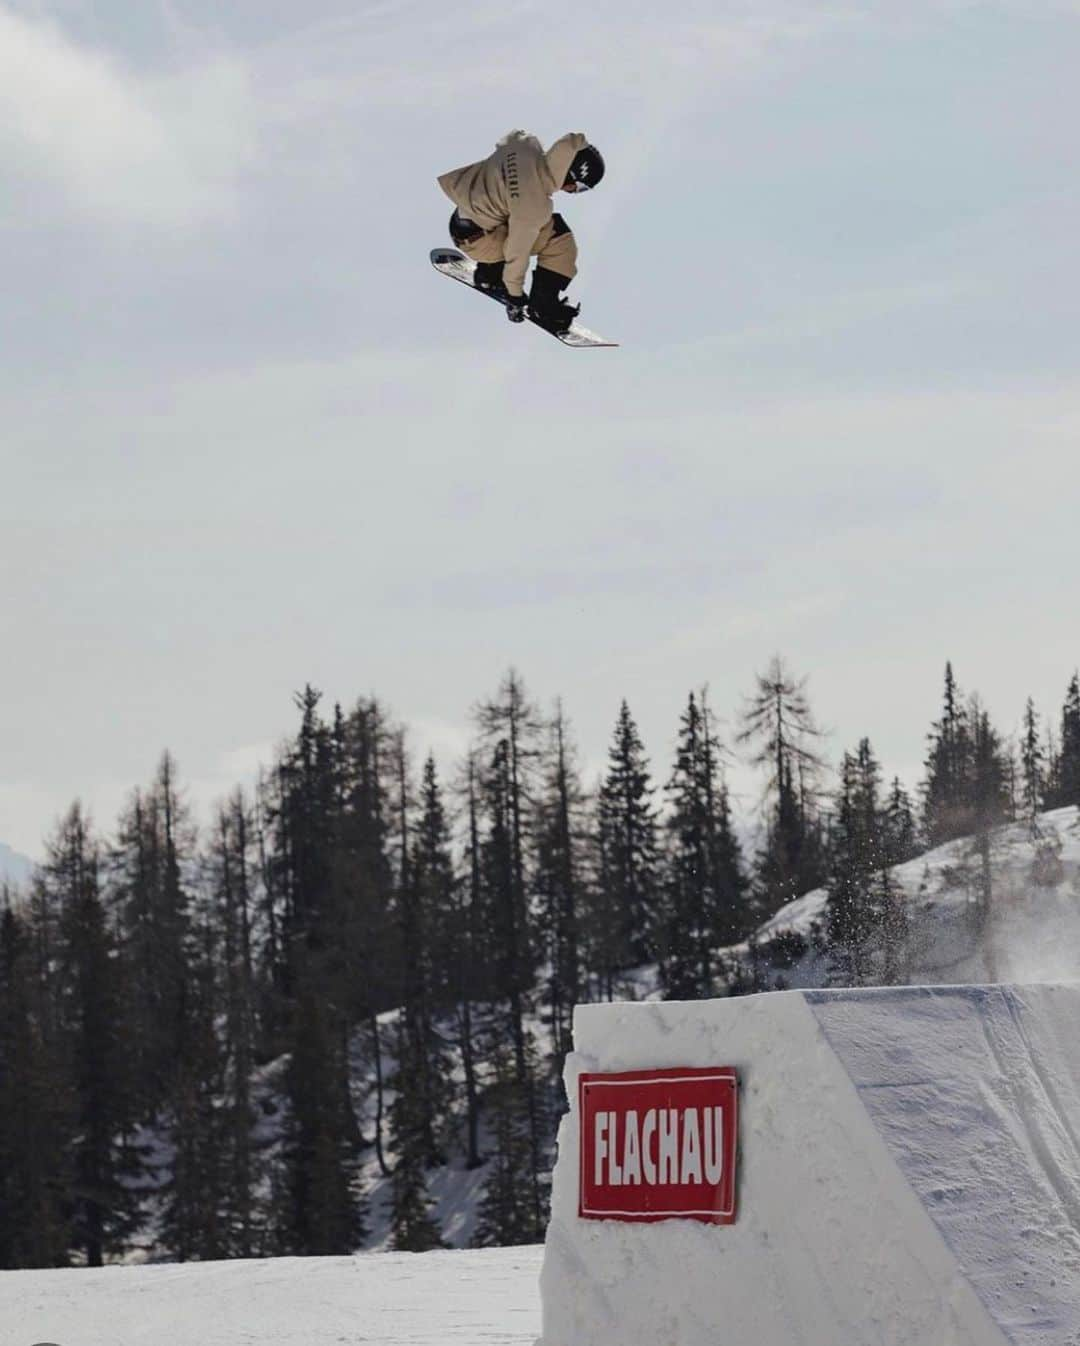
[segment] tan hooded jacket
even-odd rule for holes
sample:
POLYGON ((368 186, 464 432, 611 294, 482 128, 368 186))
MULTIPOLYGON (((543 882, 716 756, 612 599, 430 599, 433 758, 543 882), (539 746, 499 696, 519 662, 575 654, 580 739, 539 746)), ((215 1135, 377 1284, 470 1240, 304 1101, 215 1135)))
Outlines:
POLYGON ((562 136, 546 153, 537 138, 517 129, 500 140, 489 158, 439 176, 438 184, 463 215, 487 231, 506 225, 504 282, 510 295, 522 295, 531 252, 541 230, 550 222, 553 213, 551 194, 562 187, 574 157, 588 142, 585 134, 573 132, 562 136))

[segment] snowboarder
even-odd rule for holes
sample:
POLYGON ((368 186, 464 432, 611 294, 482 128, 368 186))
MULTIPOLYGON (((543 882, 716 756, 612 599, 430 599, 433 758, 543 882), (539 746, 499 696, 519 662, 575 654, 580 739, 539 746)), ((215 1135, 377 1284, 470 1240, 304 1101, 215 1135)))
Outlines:
POLYGON ((580 309, 560 297, 576 273, 577 246, 572 232, 561 215, 553 211, 551 197, 558 189, 574 194, 596 187, 604 173, 604 159, 581 132, 564 134, 546 153, 536 137, 517 129, 505 135, 489 158, 442 175, 437 183, 456 206, 449 222, 452 242, 476 262, 475 286, 505 297, 507 315, 512 322, 522 322, 527 315, 554 332, 565 332, 580 309), (523 290, 531 254, 538 257, 528 297, 523 290))

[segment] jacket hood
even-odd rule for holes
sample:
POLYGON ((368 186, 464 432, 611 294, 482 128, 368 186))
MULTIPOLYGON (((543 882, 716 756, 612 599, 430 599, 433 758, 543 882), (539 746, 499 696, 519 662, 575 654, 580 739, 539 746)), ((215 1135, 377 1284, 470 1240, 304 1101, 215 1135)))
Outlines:
POLYGON ((544 165, 552 179, 551 192, 562 188, 574 158, 589 143, 584 133, 572 132, 566 134, 554 143, 547 152, 544 159, 544 165))

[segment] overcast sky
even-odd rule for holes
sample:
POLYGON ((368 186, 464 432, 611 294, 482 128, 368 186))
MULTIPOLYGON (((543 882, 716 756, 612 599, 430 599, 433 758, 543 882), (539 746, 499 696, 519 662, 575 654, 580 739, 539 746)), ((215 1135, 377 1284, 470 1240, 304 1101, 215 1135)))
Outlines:
POLYGON ((1080 652, 1080 271, 1079 267, 1080 4, 912 0, 849 4, 514 0, 453 6, 422 0, 0 0, 0 840, 32 855, 70 799, 81 796, 104 829, 168 745, 202 808, 264 760, 295 722, 290 693, 309 680, 343 702, 374 690, 448 761, 467 735, 469 708, 514 663, 541 702, 562 694, 590 767, 601 762, 621 696, 627 696, 662 775, 687 690, 704 682, 727 717, 775 650, 805 675, 834 756, 869 733, 887 768, 915 780, 946 657, 1011 731, 1029 694, 1055 716, 1080 652), (561 200, 580 241, 583 319, 624 344, 618 351, 571 352, 434 275, 426 260, 450 213, 434 176, 480 156, 518 125, 550 140, 579 128, 604 150, 609 175, 593 197, 561 200))

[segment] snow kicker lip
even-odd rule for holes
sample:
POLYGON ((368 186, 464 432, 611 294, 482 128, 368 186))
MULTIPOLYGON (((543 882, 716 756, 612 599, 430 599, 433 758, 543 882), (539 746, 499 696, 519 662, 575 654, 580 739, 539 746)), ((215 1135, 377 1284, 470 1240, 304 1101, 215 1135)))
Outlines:
MULTIPOLYGON (((899 1346, 945 1340, 963 1346, 1076 1346, 1080 1314, 1080 1141, 1080 983, 1047 985, 946 986, 776 992, 726 1000, 579 1005, 565 1075, 570 1111, 561 1124, 542 1276, 543 1346, 652 1346, 667 1340, 698 1346, 717 1339, 783 1346, 796 1339, 810 1346, 899 1346), (738 1111, 737 1220, 729 1225, 671 1218, 662 1223, 624 1223, 610 1210, 582 1219, 583 1183, 602 1163, 608 1176, 611 1125, 584 1127, 579 1080, 698 1070, 719 1060, 730 1062, 742 1084, 738 1111), (1037 1337, 1015 1331, 1018 1323, 1038 1326, 1037 1337), (592 1171, 582 1145, 593 1146, 592 1171)), ((636 1105, 637 1154, 645 1143, 640 1104, 636 1105)), ((625 1148, 627 1125, 617 1124, 615 1140, 625 1148)))

